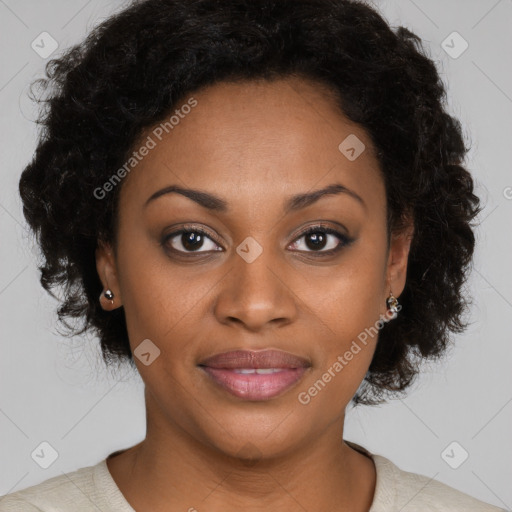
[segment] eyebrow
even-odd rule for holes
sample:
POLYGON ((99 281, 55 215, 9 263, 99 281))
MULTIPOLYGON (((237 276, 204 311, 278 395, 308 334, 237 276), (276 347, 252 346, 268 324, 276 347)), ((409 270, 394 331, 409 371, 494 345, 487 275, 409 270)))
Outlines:
MULTIPOLYGON (((171 185, 155 192, 147 200, 144 206, 162 196, 172 193, 178 193, 190 199, 206 209, 221 213, 226 213, 229 209, 228 203, 223 199, 217 196, 207 192, 195 189, 184 188, 176 185, 171 185)), ((362 198, 356 193, 343 185, 335 183, 318 190, 292 196, 287 199, 284 206, 284 212, 287 214, 308 207, 326 195, 345 194, 355 199, 366 209, 366 205, 362 198)))

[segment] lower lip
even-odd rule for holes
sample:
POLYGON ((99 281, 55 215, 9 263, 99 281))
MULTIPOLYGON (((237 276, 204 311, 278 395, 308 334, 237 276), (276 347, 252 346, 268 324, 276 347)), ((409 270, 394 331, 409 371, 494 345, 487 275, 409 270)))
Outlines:
POLYGON ((206 372, 213 380, 233 395, 248 400, 267 400, 281 394, 301 379, 307 368, 302 367, 298 368, 287 368, 275 373, 267 374, 244 374, 236 373, 232 370, 223 368, 215 368, 204 366, 199 367, 206 372))

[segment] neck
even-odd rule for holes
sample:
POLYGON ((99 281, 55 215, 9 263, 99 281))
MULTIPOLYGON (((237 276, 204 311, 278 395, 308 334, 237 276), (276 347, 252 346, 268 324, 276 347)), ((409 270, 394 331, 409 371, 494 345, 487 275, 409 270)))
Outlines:
POLYGON ((372 460, 349 447, 342 439, 344 417, 331 425, 311 443, 295 446, 288 452, 270 456, 263 453, 254 445, 247 443, 234 455, 229 455, 208 443, 202 441, 165 419, 148 415, 146 439, 137 445, 108 460, 108 467, 114 479, 130 505, 138 511, 199 510, 206 509, 210 512, 259 511, 264 507, 285 511, 330 509, 368 512, 372 501, 375 487, 375 468, 372 460))

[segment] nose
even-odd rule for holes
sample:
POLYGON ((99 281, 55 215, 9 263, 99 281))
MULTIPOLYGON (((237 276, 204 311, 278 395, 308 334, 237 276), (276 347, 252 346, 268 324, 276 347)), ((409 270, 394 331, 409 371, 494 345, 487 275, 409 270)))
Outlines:
POLYGON ((221 288, 215 306, 215 315, 222 324, 239 324, 247 330, 254 332, 263 330, 272 325, 277 326, 283 326, 293 322, 297 314, 296 294, 287 278, 290 274, 290 269, 285 268, 286 262, 277 262, 270 252, 264 250, 255 260, 249 263, 237 254, 234 257, 232 270, 225 277, 220 284, 221 288))

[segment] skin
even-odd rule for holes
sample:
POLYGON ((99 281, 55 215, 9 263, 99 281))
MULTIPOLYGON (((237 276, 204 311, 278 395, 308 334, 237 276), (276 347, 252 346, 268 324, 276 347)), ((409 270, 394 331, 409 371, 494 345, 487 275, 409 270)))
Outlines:
MULTIPOLYGON (((198 103, 144 158, 122 183, 116 246, 102 242, 97 251, 97 269, 104 286, 115 292, 113 302, 99 298, 106 311, 124 306, 132 352, 145 339, 149 338, 162 352, 149 366, 134 358, 145 385, 147 432, 143 442, 108 459, 108 468, 124 496, 136 511, 205 510, 213 512, 276 510, 335 510, 368 511, 374 496, 376 477, 374 462, 347 445, 342 438, 346 408, 368 370, 377 343, 376 335, 306 406, 298 401, 298 393, 308 390, 366 328, 372 327, 387 310, 386 301, 391 289, 397 298, 404 289, 413 222, 387 244, 385 187, 369 136, 340 113, 331 92, 319 84, 295 77, 269 82, 218 83, 193 94, 198 103), (312 365, 301 381, 278 397, 263 401, 248 401, 229 395, 206 376, 196 365, 210 355, 231 350, 277 348, 309 359, 312 365), (187 259, 161 247, 162 237, 191 222, 213 234, 187 259), (229 204, 228 212, 213 212, 174 192, 144 204, 153 193, 170 185, 199 189, 220 196, 229 204), (338 182, 362 197, 364 205, 346 193, 326 195, 305 208, 284 215, 283 203, 292 195, 310 192, 338 182), (326 243, 316 250, 306 243, 312 236, 301 236, 301 228, 318 225, 320 221, 355 240, 334 255, 314 257, 343 242, 329 233, 326 243), (355 161, 348 160, 337 147, 349 134, 355 134, 367 147, 355 161), (238 255, 235 249, 250 235, 264 250, 251 264, 238 255)), ((185 252, 180 234, 166 245, 185 252)), ((147 129, 140 141, 152 133, 147 129)))

